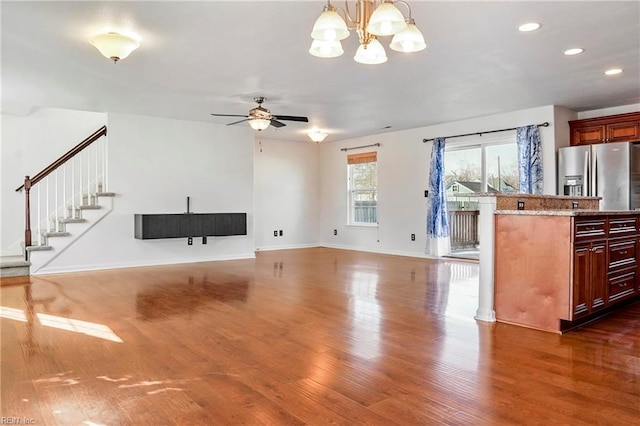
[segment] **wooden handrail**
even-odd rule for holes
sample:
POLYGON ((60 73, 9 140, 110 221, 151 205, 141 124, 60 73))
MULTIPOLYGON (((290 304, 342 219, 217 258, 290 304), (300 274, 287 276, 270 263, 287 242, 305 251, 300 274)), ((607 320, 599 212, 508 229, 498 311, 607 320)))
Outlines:
POLYGON ((32 178, 25 176, 24 183, 16 189, 17 193, 25 189, 25 259, 28 260, 29 254, 26 248, 32 246, 32 235, 30 223, 30 188, 46 177, 65 163, 90 145, 99 138, 107 134, 107 127, 103 126, 95 132, 48 166, 38 173, 32 178))
MULTIPOLYGON (((31 187, 36 184, 80 152, 86 148, 99 138, 107 134, 107 126, 102 126, 102 127, 52 163, 46 167, 32 178, 30 178, 31 187)), ((16 189, 16 193, 25 189, 25 183, 16 189)), ((29 178, 25 177, 25 182, 29 178)))

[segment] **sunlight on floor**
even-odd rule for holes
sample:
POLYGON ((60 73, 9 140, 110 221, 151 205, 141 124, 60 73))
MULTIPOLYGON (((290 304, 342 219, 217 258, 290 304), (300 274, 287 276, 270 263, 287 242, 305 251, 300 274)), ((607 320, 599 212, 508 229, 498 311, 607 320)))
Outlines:
MULTIPOLYGON (((45 326, 87 335, 115 342, 123 343, 123 341, 106 325, 83 321, 40 313, 35 314, 41 325, 45 326)), ((0 317, 11 319, 23 322, 29 322, 24 311, 18 309, 0 306, 0 317)))

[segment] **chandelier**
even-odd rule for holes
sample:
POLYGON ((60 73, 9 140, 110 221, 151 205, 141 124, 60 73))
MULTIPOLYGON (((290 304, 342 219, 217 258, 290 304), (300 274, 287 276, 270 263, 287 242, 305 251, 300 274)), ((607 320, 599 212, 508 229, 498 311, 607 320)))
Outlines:
POLYGON ((331 58, 341 56, 344 52, 340 42, 349 36, 351 30, 355 30, 358 34, 360 44, 354 57, 354 61, 365 64, 380 64, 388 61, 384 48, 378 39, 379 36, 393 36, 390 45, 391 49, 400 52, 417 52, 426 48, 424 38, 411 16, 411 10, 408 4, 403 1, 383 0, 379 2, 375 0, 356 0, 356 18, 351 17, 348 1, 345 1, 345 9, 336 8, 328 0, 320 17, 316 20, 311 35, 313 41, 309 51, 311 55, 322 58, 331 58), (394 4, 403 4, 408 10, 410 17, 406 18, 394 4), (343 12, 344 18, 337 11, 343 12))

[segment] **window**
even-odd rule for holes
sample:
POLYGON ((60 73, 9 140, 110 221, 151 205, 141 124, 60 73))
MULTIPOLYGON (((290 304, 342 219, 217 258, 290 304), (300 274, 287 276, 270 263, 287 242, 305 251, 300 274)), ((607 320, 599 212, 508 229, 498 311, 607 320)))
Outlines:
POLYGON ((363 153, 350 155, 347 157, 348 163, 348 176, 349 204, 348 223, 354 225, 377 225, 377 152, 363 153))

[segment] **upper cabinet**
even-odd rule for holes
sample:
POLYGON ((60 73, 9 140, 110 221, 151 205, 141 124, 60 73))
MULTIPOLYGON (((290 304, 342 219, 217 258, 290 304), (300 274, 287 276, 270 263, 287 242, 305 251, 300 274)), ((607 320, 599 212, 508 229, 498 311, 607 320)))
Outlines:
POLYGON ((583 145, 601 143, 632 141, 640 141, 640 112, 629 113, 588 119, 569 121, 571 137, 570 145, 583 145))

